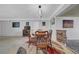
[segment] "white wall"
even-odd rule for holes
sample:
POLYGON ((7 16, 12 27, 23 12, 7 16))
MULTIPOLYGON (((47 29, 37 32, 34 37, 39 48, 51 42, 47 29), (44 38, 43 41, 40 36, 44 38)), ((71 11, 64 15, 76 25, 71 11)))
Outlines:
POLYGON ((79 17, 57 17, 55 21, 55 23, 52 28, 53 30, 53 38, 56 39, 56 30, 66 30, 67 32, 67 39, 70 40, 79 40, 79 17), (73 20, 74 21, 74 25, 73 28, 63 28, 63 20, 73 20))
POLYGON ((1 23, 0 21, 0 37, 2 34, 1 23))
MULTIPOLYGON (((42 22, 43 21, 45 20, 28 20, 25 19, 21 20, 22 19, 18 20, 12 20, 6 19, 8 20, 0 20, 0 36, 22 36, 22 31, 24 27, 26 24, 26 22, 31 22, 29 24, 31 27, 31 32, 34 33, 35 31, 39 29, 43 29, 42 24, 41 26, 42 22), (18 28, 12 28, 12 22, 20 22, 20 27, 18 28)), ((50 24, 49 21, 50 20, 46 20, 45 19, 46 25, 46 27, 45 25, 44 30, 49 29, 50 24)))
POLYGON ((57 17, 55 21, 55 24, 50 26, 50 21, 51 20, 45 20, 46 24, 45 28, 43 25, 42 27, 42 21, 45 21, 43 20, 25 20, 27 19, 23 20, 0 20, 0 36, 22 36, 22 31, 24 27, 25 26, 27 21, 31 22, 30 23, 31 28, 31 32, 34 33, 36 30, 41 29, 46 30, 50 29, 51 26, 51 28, 53 31, 52 35, 53 33, 52 38, 52 40, 56 40, 56 30, 67 30, 67 39, 70 40, 75 40, 79 39, 79 17, 57 17), (63 25, 62 20, 67 20, 65 19, 69 20, 73 20, 74 22, 74 27, 72 28, 63 28, 63 25), (20 27, 18 28, 12 28, 12 22, 16 21, 14 22, 19 21, 20 23, 20 27))

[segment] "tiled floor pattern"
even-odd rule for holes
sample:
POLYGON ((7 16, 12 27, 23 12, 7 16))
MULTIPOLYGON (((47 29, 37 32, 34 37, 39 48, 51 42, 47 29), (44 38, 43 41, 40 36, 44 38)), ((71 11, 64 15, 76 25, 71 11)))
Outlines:
MULTIPOLYGON (((29 54, 36 54, 36 47, 32 45, 31 44, 29 48, 28 49, 28 44, 25 42, 29 40, 28 39, 27 37, 0 37, 0 54, 16 54, 18 49, 20 48, 18 47, 22 47, 26 49, 28 55, 29 54)), ((38 52, 41 53, 42 53, 42 51, 38 52)))
MULTIPOLYGON (((25 42, 29 40, 28 39, 27 37, 0 37, 0 54, 16 54, 18 49, 20 48, 18 47, 22 47, 26 49, 28 55, 29 54, 36 54, 36 47, 34 45, 30 45, 29 49, 28 47, 28 43, 25 42)), ((67 42, 67 46, 73 49, 77 52, 79 53, 79 41, 75 41, 71 40, 67 42)), ((43 53, 40 49, 39 52, 41 55, 43 53)))

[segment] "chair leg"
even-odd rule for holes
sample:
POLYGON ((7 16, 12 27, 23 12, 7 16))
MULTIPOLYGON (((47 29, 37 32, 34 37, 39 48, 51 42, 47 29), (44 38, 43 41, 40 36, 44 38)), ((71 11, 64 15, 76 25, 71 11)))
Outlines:
POLYGON ((46 46, 46 50, 47 52, 47 48, 46 46))
POLYGON ((30 46, 30 42, 28 45, 28 49, 30 46))
POLYGON ((52 43, 50 38, 50 44, 52 48, 52 43))
POLYGON ((38 54, 38 48, 36 48, 36 54, 38 54))
POLYGON ((31 43, 29 40, 28 47, 29 48, 31 44, 31 43))

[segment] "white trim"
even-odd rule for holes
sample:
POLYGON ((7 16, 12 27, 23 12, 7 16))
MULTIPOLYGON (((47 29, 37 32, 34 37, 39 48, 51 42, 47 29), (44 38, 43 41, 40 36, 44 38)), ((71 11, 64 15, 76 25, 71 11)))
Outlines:
POLYGON ((68 17, 64 16, 60 16, 62 17, 57 16, 56 18, 79 18, 79 17, 70 17, 66 16, 68 17))
POLYGON ((17 20, 17 21, 24 20, 30 20, 28 21, 32 20, 30 21, 36 20, 34 21, 45 20, 50 20, 47 18, 41 18, 43 19, 37 18, 24 18, 26 19, 18 18, 7 18, 3 19, 5 18, 0 18, 0 21, 10 21, 14 20, 12 21, 17 20))

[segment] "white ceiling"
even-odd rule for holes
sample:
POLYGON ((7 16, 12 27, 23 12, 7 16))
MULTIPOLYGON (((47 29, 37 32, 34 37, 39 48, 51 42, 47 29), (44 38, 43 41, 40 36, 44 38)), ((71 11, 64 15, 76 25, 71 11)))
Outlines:
MULTIPOLYGON (((39 18, 39 9, 37 4, 0 4, 0 18, 39 18)), ((42 5, 42 10, 43 18, 49 18, 56 10, 60 5, 61 4, 46 4, 42 5)))
POLYGON ((72 8, 66 12, 60 15, 60 16, 71 17, 79 17, 79 4, 75 4, 73 8, 72 8))

